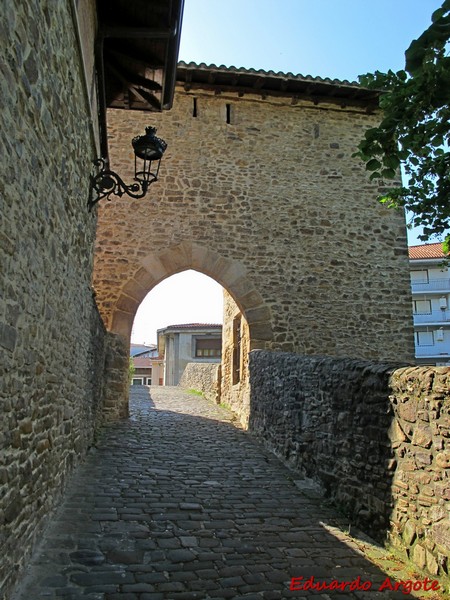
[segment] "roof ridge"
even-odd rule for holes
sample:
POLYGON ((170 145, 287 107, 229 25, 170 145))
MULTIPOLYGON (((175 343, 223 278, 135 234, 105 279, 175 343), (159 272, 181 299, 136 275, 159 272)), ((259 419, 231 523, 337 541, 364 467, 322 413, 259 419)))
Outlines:
POLYGON ((210 326, 217 327, 222 327, 222 324, 218 323, 207 323, 194 322, 190 323, 184 323, 168 325, 166 328, 173 327, 196 327, 200 326, 205 327, 203 326, 212 327, 210 326))
POLYGON ((294 74, 291 72, 286 72, 251 68, 240 67, 221 65, 201 63, 197 63, 193 61, 187 62, 183 61, 179 61, 177 66, 180 68, 189 68, 203 70, 214 70, 231 73, 240 74, 250 74, 302 81, 306 81, 336 85, 363 88, 361 84, 356 81, 350 81, 346 79, 342 80, 335 78, 299 74, 294 74))
POLYGON ((421 247, 422 248, 432 246, 436 246, 438 245, 442 247, 442 242, 430 242, 430 243, 411 245, 409 245, 409 248, 417 248, 421 247))

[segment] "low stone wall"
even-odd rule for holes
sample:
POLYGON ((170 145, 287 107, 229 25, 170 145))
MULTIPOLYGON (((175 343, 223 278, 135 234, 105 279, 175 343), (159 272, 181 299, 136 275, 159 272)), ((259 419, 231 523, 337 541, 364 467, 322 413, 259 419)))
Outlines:
POLYGON ((288 353, 272 353, 265 351, 250 352, 250 431, 262 440, 277 455, 296 470, 319 481, 329 497, 349 515, 351 521, 380 541, 389 541, 404 551, 411 560, 434 575, 445 576, 448 572, 447 558, 450 553, 450 372, 450 368, 419 367, 397 368, 393 365, 324 357, 306 357, 288 353))
POLYGON ((220 369, 221 365, 218 363, 188 363, 179 382, 179 386, 188 389, 194 389, 202 392, 205 398, 219 404, 220 400, 220 369))

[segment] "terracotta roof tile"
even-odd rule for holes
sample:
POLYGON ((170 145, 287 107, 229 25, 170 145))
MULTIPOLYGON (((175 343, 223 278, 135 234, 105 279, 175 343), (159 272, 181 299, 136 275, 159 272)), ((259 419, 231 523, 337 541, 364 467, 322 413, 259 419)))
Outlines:
POLYGON ((186 91, 201 88, 228 91, 236 91, 261 95, 289 96, 294 99, 303 98, 318 103, 324 100, 338 103, 342 105, 363 105, 372 110, 378 108, 378 99, 382 90, 374 90, 366 88, 356 82, 297 74, 280 72, 241 68, 230 66, 189 62, 180 61, 177 66, 177 81, 185 87, 186 91))
POLYGON ((412 246, 409 247, 409 259, 442 259, 446 257, 442 249, 442 243, 430 243, 432 244, 427 244, 412 246))
POLYGON ((163 329, 186 329, 211 328, 222 328, 222 324, 218 324, 198 323, 192 323, 188 324, 180 324, 170 325, 163 329))
POLYGON ((358 82, 345 80, 333 79, 325 77, 297 74, 290 72, 285 73, 280 71, 276 72, 272 70, 266 70, 260 69, 231 66, 201 63, 178 61, 178 68, 185 68, 209 71, 224 72, 233 74, 254 75, 303 81, 325 83, 342 86, 350 86, 359 88, 363 87, 358 82))
POLYGON ((140 357, 137 357, 133 358, 133 363, 136 368, 151 368, 153 363, 164 359, 160 358, 140 357))

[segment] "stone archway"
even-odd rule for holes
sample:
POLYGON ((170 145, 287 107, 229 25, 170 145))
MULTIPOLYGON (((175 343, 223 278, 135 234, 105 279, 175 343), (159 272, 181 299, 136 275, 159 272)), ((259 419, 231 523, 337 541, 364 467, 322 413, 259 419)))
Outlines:
POLYGON ((181 244, 170 247, 160 252, 150 253, 141 259, 134 272, 123 286, 115 306, 112 308, 107 326, 109 331, 105 376, 105 390, 104 419, 108 421, 126 417, 128 413, 128 379, 129 345, 134 318, 141 302, 152 289, 167 277, 189 269, 193 269, 211 277, 224 287, 233 299, 246 320, 249 334, 248 350, 268 348, 273 339, 273 333, 270 310, 250 278, 244 265, 238 261, 222 256, 218 253, 194 242, 186 241, 181 244))
POLYGON ((192 242, 185 242, 158 253, 150 253, 140 261, 140 264, 133 275, 123 287, 114 309, 111 314, 110 331, 129 340, 135 315, 139 305, 152 288, 168 277, 188 269, 196 270, 212 278, 222 285, 231 295, 247 321, 250 333, 250 349, 265 348, 273 337, 270 311, 260 294, 255 287, 242 263, 222 256, 213 250, 192 242))
MULTIPOLYGON (((371 180, 353 156, 364 129, 377 123, 380 117, 369 112, 368 98, 362 97, 355 104, 355 88, 330 85, 324 98, 299 97, 279 91, 269 99, 235 83, 225 92, 221 84, 205 82, 203 69, 187 70, 196 79, 194 87, 178 85, 172 111, 151 114, 151 123, 169 144, 160 181, 143 199, 116 198, 110 203, 100 203, 93 282, 98 308, 115 346, 121 345, 121 361, 125 360, 134 316, 143 297, 164 278, 190 268, 213 278, 229 291, 249 325, 249 349, 294 350, 308 355, 353 356, 373 360, 410 360, 414 354, 410 314, 410 287, 404 217, 375 202, 381 182, 371 180), (199 108, 193 115, 192 102, 199 108)), ((131 176, 129 138, 149 125, 149 114, 141 111, 112 110, 108 112, 111 165, 128 180, 131 176)), ((227 70, 220 75, 231 84, 236 75, 227 70)), ((118 362, 113 351, 110 359, 115 366, 118 362)))

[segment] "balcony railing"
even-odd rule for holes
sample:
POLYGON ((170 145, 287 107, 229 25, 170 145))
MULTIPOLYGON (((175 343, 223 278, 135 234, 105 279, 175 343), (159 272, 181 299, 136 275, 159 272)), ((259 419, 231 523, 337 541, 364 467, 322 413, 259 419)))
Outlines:
POLYGON ((442 310, 436 310, 429 313, 414 313, 413 316, 415 325, 421 324, 436 323, 446 323, 450 322, 450 310, 440 309, 442 310))
POLYGON ((443 360, 450 360, 450 344, 440 343, 441 344, 436 343, 436 344, 428 346, 415 346, 415 356, 419 358, 422 357, 433 357, 440 358, 443 360))
POLYGON ((414 292, 437 291, 446 291, 450 290, 450 278, 444 278, 442 279, 432 279, 428 281, 415 281, 411 283, 412 291, 414 292))

